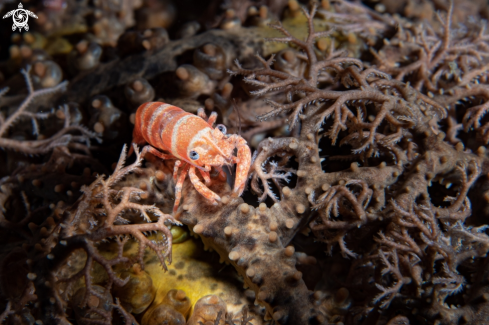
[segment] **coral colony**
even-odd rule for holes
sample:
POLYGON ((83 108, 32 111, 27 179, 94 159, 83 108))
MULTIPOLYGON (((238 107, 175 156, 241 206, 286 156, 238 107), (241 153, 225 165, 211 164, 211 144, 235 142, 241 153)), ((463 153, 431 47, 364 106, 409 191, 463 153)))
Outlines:
MULTIPOLYGON (((2 324, 51 324, 328 325, 489 324, 489 181, 489 161, 486 146, 489 142, 489 35, 486 31, 489 6, 486 1, 430 0, 300 1, 294 0, 134 1, 26 1, 23 6, 38 16, 27 32, 0 31, 0 320, 2 324)), ((0 1, 0 16, 18 7, 14 1, 0 1)))

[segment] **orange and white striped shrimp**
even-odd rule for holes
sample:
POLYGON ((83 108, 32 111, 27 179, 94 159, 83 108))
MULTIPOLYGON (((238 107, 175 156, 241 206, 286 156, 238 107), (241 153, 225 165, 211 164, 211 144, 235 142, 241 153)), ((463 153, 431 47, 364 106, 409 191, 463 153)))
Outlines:
POLYGON ((221 166, 237 163, 236 176, 233 192, 236 196, 240 196, 244 189, 251 163, 251 152, 245 139, 238 135, 227 135, 225 125, 218 125, 213 128, 217 115, 214 111, 208 119, 202 108, 198 110, 198 116, 187 112, 178 107, 160 102, 150 102, 142 105, 137 109, 132 143, 141 145, 147 143, 143 150, 143 155, 148 152, 163 159, 177 159, 173 176, 176 183, 175 194, 174 212, 176 212, 180 203, 182 186, 187 175, 198 192, 214 204, 220 201, 220 197, 206 186, 211 184, 210 173, 212 166, 223 173, 221 166), (196 174, 197 168, 204 179, 205 185, 196 174), (237 147, 237 157, 232 154, 237 147))

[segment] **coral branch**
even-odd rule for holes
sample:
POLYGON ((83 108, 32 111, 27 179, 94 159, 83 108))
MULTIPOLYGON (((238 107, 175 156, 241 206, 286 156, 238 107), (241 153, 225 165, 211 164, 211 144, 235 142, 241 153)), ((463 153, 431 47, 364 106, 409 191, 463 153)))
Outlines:
MULTIPOLYGON (((63 106, 65 122, 63 128, 46 139, 32 140, 17 140, 8 138, 8 132, 21 118, 25 117, 31 119, 33 128, 33 135, 38 136, 39 132, 38 120, 47 118, 49 114, 43 113, 35 113, 26 111, 36 99, 41 97, 50 95, 63 90, 66 88, 67 82, 63 82, 52 88, 34 90, 30 74, 30 65, 26 69, 21 71, 27 84, 28 95, 23 101, 14 113, 7 117, 0 116, 0 148, 13 150, 22 152, 26 154, 42 154, 50 151, 54 148, 60 146, 65 146, 72 142, 83 142, 88 148, 90 139, 102 140, 93 132, 82 126, 71 123, 67 105, 63 106), (81 134, 79 135, 72 135, 73 132, 81 134)), ((2 98, 8 90, 8 88, 0 90, 0 103, 2 98)))

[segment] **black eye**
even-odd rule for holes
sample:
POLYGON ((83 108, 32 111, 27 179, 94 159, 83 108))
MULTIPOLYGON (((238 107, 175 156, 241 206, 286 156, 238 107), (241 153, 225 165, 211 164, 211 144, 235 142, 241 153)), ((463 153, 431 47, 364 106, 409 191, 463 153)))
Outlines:
POLYGON ((221 133, 226 134, 227 129, 226 128, 224 125, 220 124, 215 127, 221 132, 221 133))
POLYGON ((195 160, 199 159, 199 154, 195 151, 190 151, 189 156, 190 159, 195 160))

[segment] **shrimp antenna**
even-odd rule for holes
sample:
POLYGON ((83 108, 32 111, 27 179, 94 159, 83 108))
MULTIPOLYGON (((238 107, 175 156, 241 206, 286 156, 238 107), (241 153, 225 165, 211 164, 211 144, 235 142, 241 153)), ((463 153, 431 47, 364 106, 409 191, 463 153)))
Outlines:
POLYGON ((239 110, 236 103, 236 99, 233 99, 233 106, 237 113, 238 117, 239 127, 238 131, 238 135, 241 136, 241 118, 239 110))

